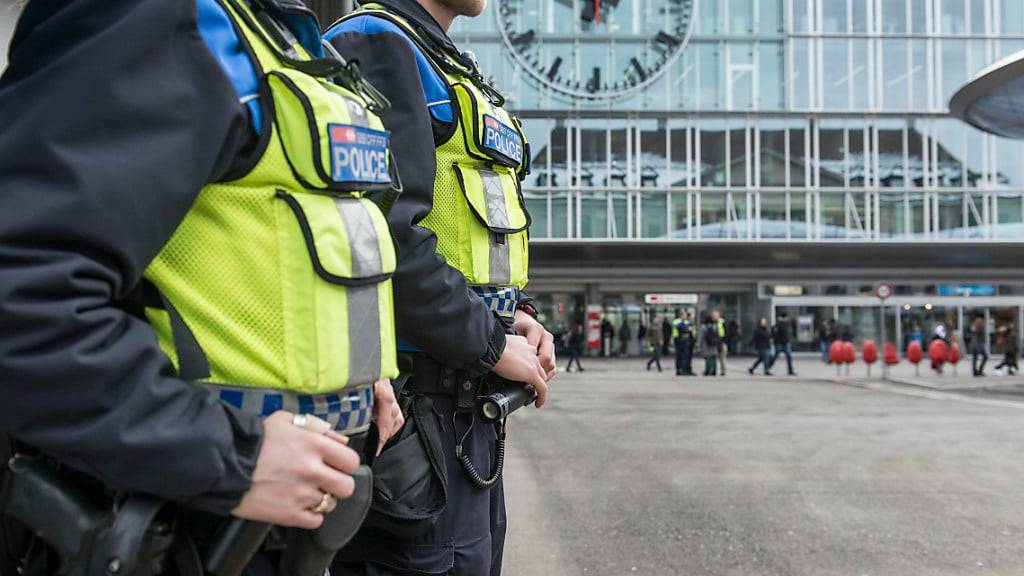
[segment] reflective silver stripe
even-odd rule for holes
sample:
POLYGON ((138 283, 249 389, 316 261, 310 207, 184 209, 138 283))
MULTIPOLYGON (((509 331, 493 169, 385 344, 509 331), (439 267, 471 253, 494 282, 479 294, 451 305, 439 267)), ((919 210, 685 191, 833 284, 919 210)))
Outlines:
MULTIPOLYGON (((365 286, 348 287, 346 291, 348 314, 349 367, 348 383, 372 383, 379 377, 381 369, 380 315, 377 283, 365 286)), ((335 201, 348 233, 353 277, 362 278, 380 275, 383 269, 377 232, 372 217, 363 203, 353 198, 339 198, 335 201)))
POLYGON ((378 235, 371 215, 364 204, 355 198, 336 198, 335 203, 343 220, 348 237, 350 248, 353 278, 361 278, 380 275, 383 271, 378 235))
MULTIPOLYGON (((496 172, 480 169, 479 173, 484 189, 488 223, 491 227, 500 228, 509 228, 509 222, 505 198, 500 176, 496 172)), ((510 282, 510 259, 508 241, 508 236, 491 233, 489 239, 490 246, 489 255, 489 282, 493 284, 502 284, 510 282)))

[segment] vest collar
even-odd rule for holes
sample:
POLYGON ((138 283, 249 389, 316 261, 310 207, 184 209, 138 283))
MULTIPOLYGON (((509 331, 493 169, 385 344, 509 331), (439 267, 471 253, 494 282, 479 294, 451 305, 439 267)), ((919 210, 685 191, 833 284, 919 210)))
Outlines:
POLYGON ((432 16, 421 6, 417 0, 372 0, 376 3, 383 5, 408 21, 413 25, 429 35, 447 50, 458 55, 459 51, 452 40, 432 16))

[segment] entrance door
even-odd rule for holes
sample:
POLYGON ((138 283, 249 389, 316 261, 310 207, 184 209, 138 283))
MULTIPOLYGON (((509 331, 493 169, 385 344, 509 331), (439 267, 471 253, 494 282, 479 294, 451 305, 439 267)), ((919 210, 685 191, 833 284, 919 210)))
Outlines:
MULTIPOLYGON (((914 306, 906 305, 901 310, 901 324, 903 332, 903 344, 904 352, 910 341, 916 340, 920 342, 923 350, 927 350, 927 345, 935 333, 936 327, 941 323, 946 329, 947 337, 952 338, 958 335, 960 330, 958 308, 954 306, 949 307, 937 306, 914 306)), ((965 311, 965 322, 967 316, 965 311)))
MULTIPOLYGON (((603 308, 602 319, 608 321, 611 325, 613 336, 609 342, 603 342, 601 354, 609 356, 638 356, 641 350, 638 337, 639 328, 643 315, 643 309, 637 304, 606 301, 603 308)), ((649 327, 648 322, 644 320, 645 329, 649 327)))
POLYGON ((834 310, 832 306, 775 306, 775 318, 768 318, 769 324, 774 324, 784 314, 788 314, 796 329, 791 342, 794 351, 820 351, 820 334, 826 322, 833 318, 834 310))

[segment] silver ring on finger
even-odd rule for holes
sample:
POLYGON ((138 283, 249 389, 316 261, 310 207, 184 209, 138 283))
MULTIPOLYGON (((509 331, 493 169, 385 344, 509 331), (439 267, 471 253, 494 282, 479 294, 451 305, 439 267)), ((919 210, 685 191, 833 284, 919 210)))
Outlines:
POLYGON ((326 434, 334 428, 330 423, 322 419, 315 415, 307 414, 295 414, 293 417, 293 425, 300 428, 318 434, 326 434))

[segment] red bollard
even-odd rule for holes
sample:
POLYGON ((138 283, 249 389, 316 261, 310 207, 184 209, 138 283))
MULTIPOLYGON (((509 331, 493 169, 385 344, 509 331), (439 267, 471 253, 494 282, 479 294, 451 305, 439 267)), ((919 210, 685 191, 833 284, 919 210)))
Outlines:
POLYGON ((846 365, 846 372, 848 376, 850 372, 850 366, 855 362, 856 358, 856 348, 853 342, 844 342, 844 352, 843 359, 846 365))
POLYGON ((946 361, 948 353, 948 347, 944 341, 940 340, 933 340, 929 347, 928 354, 931 361, 932 368, 941 375, 942 370, 942 366, 946 361))
POLYGON ((896 348, 891 342, 886 342, 884 345, 883 355, 885 364, 891 366, 898 364, 899 360, 896 348))
POLYGON ((844 347, 843 342, 839 340, 834 340, 829 348, 829 358, 831 362, 837 366, 837 375, 840 375, 841 366, 844 362, 844 347))
POLYGON ((871 376, 871 367, 878 359, 878 351, 876 343, 872 340, 866 340, 862 346, 861 354, 862 358, 867 365, 867 375, 869 379, 871 376))
POLYGON ((961 359, 961 352, 959 343, 953 342, 948 349, 946 361, 953 366, 954 376, 957 376, 957 366, 961 359))
POLYGON ((923 351, 921 345, 918 341, 915 340, 910 342, 907 348, 906 355, 908 361, 915 365, 915 374, 919 376, 919 364, 923 357, 923 351))

